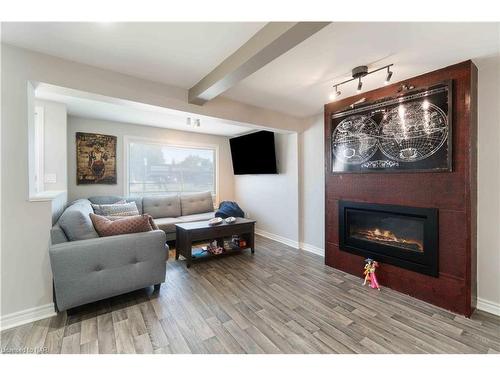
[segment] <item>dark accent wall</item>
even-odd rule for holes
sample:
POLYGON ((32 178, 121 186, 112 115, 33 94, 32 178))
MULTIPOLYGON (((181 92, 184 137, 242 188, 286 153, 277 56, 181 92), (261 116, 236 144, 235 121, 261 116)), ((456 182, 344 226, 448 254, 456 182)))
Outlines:
POLYGON ((383 263, 377 272, 378 281, 383 285, 460 314, 470 317, 476 305, 476 221, 477 199, 477 68, 470 60, 451 66, 325 105, 325 262, 328 265, 352 274, 362 276, 364 261, 363 257, 339 250, 338 201, 343 200, 433 208, 439 209, 439 276, 436 278, 383 263), (452 145, 453 172, 406 173, 332 174, 331 169, 331 114, 345 108, 363 97, 369 102, 398 94, 398 90, 402 84, 425 87, 445 80, 453 80, 452 145))

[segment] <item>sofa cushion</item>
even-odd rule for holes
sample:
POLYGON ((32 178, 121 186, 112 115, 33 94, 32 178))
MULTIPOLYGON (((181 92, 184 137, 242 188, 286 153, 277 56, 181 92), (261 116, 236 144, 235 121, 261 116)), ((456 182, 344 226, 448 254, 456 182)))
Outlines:
POLYGON ((158 229, 162 230, 166 233, 175 233, 176 231, 175 224, 179 223, 181 222, 180 218, 171 218, 165 217, 167 218, 158 218, 154 219, 154 223, 157 225, 158 229))
POLYGON ((200 193, 187 193, 183 194, 180 196, 182 216, 210 212, 214 211, 213 203, 212 198, 211 192, 204 192, 200 193))
POLYGON ((141 215, 126 217, 115 220, 111 220, 103 216, 91 213, 90 216, 96 230, 101 237, 111 236, 125 234, 138 233, 151 231, 152 229, 150 222, 150 215, 145 214, 141 215))
POLYGON ((157 218, 176 217, 181 216, 181 211, 180 200, 177 194, 173 194, 171 195, 148 196, 143 198, 143 207, 144 213, 150 214, 153 218, 157 218))
POLYGON ((205 213, 196 214, 190 215, 182 216, 178 219, 183 222, 205 221, 207 221, 215 217, 215 212, 207 212, 205 213))
POLYGON ((56 244, 68 242, 68 238, 66 236, 64 232, 58 223, 56 223, 51 229, 50 234, 51 238, 51 242, 54 246, 56 244))
POLYGON ((63 212, 58 221, 58 225, 62 228, 67 238, 71 241, 83 240, 100 237, 95 230, 89 215, 93 210, 90 201, 86 199, 81 199, 74 202, 63 212))
POLYGON ((103 204, 115 204, 120 201, 125 200, 127 202, 135 202, 140 215, 141 214, 143 213, 142 202, 142 197, 133 197, 111 196, 92 196, 94 197, 89 197, 88 199, 91 203, 96 204, 102 205, 103 204))
POLYGON ((139 215, 139 211, 135 202, 127 202, 124 200, 118 202, 114 204, 92 204, 93 209, 95 214, 103 216, 130 216, 139 215))

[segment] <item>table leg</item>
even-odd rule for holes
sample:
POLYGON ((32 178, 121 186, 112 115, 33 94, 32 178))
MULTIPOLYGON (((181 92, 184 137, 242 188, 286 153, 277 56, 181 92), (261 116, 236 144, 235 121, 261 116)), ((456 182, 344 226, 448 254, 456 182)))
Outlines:
POLYGON ((178 229, 176 227, 176 231, 175 250, 175 259, 178 260, 179 258, 180 252, 180 248, 182 245, 182 232, 178 229))
POLYGON ((188 234, 187 234, 184 240, 183 253, 183 255, 186 259, 186 265, 189 269, 192 263, 192 243, 191 236, 188 234))
POLYGON ((251 253, 254 254, 255 252, 255 244, 254 233, 255 233, 253 229, 252 232, 250 234, 250 241, 251 253))

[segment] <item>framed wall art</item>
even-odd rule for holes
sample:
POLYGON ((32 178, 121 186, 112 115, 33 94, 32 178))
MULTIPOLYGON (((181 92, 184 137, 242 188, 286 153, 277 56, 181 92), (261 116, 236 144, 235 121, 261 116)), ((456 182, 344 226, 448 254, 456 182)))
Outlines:
POLYGON ((430 87, 409 91, 395 97, 391 97, 339 111, 333 114, 331 120, 331 143, 332 173, 405 172, 435 172, 452 170, 451 118, 452 112, 452 81, 447 81, 430 87))
POLYGON ((76 141, 77 185, 88 184, 117 184, 116 158, 116 152, 117 140, 116 136, 97 134, 76 132, 76 141))

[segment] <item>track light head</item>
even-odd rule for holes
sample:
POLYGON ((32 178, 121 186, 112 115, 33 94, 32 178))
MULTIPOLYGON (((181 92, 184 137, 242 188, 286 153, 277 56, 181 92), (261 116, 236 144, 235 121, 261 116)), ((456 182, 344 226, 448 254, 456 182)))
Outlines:
POLYGON ((386 77, 385 84, 389 84, 391 77, 392 77, 393 73, 390 69, 390 67, 387 67, 387 73, 386 77))
POLYGON ((334 88, 334 90, 330 96, 330 100, 334 101, 338 97, 342 94, 341 93, 338 89, 338 85, 335 85, 334 88))
POLYGON ((362 84, 361 77, 359 77, 358 82, 357 91, 358 93, 361 92, 362 88, 362 84))

